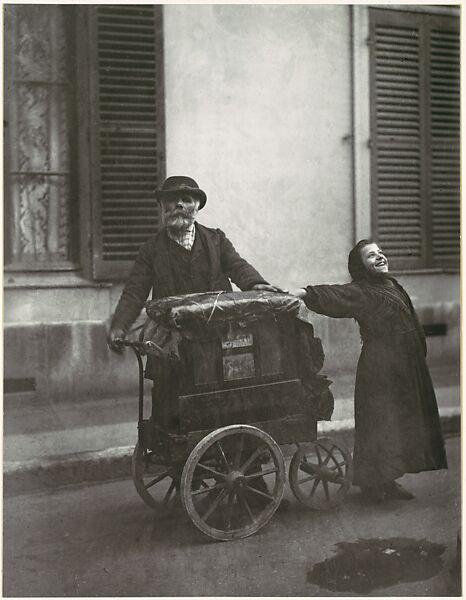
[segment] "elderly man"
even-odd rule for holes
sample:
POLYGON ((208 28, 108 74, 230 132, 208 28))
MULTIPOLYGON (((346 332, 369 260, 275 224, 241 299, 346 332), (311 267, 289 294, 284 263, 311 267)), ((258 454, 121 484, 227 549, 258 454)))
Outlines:
POLYGON ((230 280, 242 290, 258 290, 279 291, 276 287, 269 285, 257 271, 237 253, 232 244, 221 230, 204 227, 196 221, 197 212, 205 206, 207 197, 194 180, 185 176, 172 176, 167 179, 156 196, 160 204, 163 228, 142 246, 114 313, 107 340, 111 349, 117 351, 121 349, 121 343, 130 327, 138 316, 151 290, 153 299, 168 296, 221 290, 232 291, 230 280))

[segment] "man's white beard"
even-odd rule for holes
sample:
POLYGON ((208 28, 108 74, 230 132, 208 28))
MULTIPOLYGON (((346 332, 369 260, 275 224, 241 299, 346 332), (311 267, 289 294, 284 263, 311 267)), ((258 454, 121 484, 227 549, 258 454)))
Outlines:
POLYGON ((189 217, 178 215, 174 216, 165 216, 163 220, 168 229, 176 233, 187 230, 194 222, 194 217, 189 217))

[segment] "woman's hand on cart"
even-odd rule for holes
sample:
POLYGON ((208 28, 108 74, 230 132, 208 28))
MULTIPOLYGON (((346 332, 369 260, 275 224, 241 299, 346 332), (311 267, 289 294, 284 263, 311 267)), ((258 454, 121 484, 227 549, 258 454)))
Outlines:
POLYGON ((307 295, 307 290, 304 288, 298 288, 296 289, 291 289, 286 291, 288 294, 302 299, 303 298, 307 295))

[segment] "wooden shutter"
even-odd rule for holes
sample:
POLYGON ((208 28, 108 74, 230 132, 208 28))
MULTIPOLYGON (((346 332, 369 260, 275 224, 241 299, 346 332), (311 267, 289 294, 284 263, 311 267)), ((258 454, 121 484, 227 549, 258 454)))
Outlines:
POLYGON ((101 5, 89 8, 92 75, 91 80, 91 121, 93 146, 90 159, 92 172, 93 270, 94 278, 119 280, 126 277, 141 245, 158 230, 159 218, 154 192, 160 186, 164 176, 164 146, 162 48, 162 7, 147 5, 101 5))
POLYGON ((422 116, 420 63, 421 57, 420 18, 415 15, 407 21, 406 17, 413 16, 389 11, 371 11, 372 126, 372 194, 375 201, 374 222, 374 235, 391 260, 397 265, 410 266, 419 265, 423 258, 422 230, 424 225, 422 211, 422 139, 421 120, 422 116))
POLYGON ((458 23, 453 19, 434 19, 430 27, 430 79, 431 163, 432 231, 432 253, 433 263, 438 265, 457 264, 460 250, 460 43, 458 23))
POLYGON ((379 9, 370 9, 371 76, 371 96, 373 232, 396 268, 416 268, 449 265, 459 257, 459 74, 458 39, 450 29, 455 18, 379 9))

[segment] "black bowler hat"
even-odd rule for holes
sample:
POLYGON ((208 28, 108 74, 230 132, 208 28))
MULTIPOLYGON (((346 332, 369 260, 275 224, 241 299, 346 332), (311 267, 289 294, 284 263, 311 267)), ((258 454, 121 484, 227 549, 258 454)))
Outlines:
POLYGON ((184 192, 188 193, 200 201, 199 209, 203 208, 206 203, 207 199, 205 192, 199 188, 198 184, 191 178, 184 176, 171 176, 166 179, 161 189, 155 192, 156 198, 160 200, 164 198, 177 197, 184 192))

